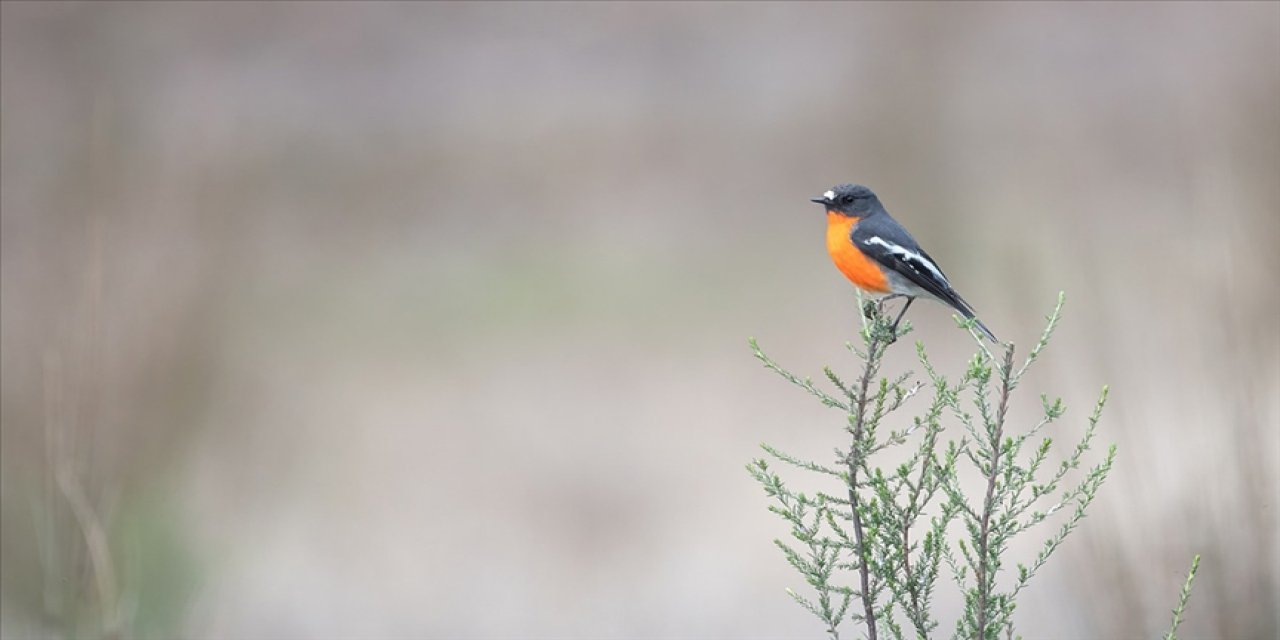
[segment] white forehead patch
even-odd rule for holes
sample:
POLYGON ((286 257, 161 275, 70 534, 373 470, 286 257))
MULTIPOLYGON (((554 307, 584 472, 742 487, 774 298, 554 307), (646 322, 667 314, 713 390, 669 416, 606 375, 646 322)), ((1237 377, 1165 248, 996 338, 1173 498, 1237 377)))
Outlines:
POLYGON ((823 197, 832 202, 835 198, 835 194, 833 190, 829 190, 823 193, 823 197))

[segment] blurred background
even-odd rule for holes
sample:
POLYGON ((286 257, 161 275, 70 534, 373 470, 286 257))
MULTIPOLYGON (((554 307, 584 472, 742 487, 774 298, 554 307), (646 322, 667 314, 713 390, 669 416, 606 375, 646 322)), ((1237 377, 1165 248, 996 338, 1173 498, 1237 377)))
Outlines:
MULTIPOLYGON (((1189 638, 1275 638, 1280 631, 1280 336, 1277 328, 1280 225, 1280 3, 1055 4, 3 3, 2 10, 2 202, 0 630, 5 637, 272 638, 818 638, 822 626, 783 592, 805 587, 770 541, 787 533, 744 468, 764 442, 820 459, 839 443, 843 420, 758 366, 745 344, 750 335, 786 367, 817 376, 826 363, 851 373, 857 299, 824 253, 824 213, 807 199, 845 180, 872 185, 1000 336, 1028 348, 1061 289, 1067 293, 1064 323, 1012 411, 1017 426, 1036 422, 1040 393, 1062 396, 1071 409, 1050 432, 1065 450, 1078 435, 1103 383, 1112 389, 1091 463, 1114 441, 1120 456, 1090 515, 1023 595, 1016 619, 1027 638, 1151 638, 1163 631, 1193 553, 1205 556, 1182 634, 1189 638)), ((941 305, 924 303, 909 314, 939 369, 956 375, 974 346, 941 305)), ((1031 560, 1048 528, 1025 537, 1014 560, 1031 560)), ((911 349, 898 349, 887 370, 913 368, 911 349)))

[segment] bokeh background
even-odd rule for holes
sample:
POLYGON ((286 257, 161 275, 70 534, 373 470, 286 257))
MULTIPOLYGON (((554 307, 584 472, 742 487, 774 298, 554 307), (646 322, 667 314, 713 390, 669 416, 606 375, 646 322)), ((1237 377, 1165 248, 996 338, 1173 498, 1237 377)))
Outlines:
MULTIPOLYGON (((824 214, 807 199, 844 180, 871 184, 1002 337, 1028 347, 1061 289, 1067 292, 1066 320, 1014 409, 1014 422, 1034 423, 1040 392, 1063 396, 1071 409, 1052 434, 1068 447, 1104 382, 1113 390, 1098 441, 1119 445, 1117 468, 1082 526, 1026 592, 1016 619, 1030 638, 1152 638, 1163 630, 1192 553, 1204 554, 1183 637, 1274 638, 1280 630, 1277 497, 1280 492, 1280 301, 1280 3, 1007 4, 3 3, 2 10, 2 413, 1 630, 5 638, 122 637, 159 638, 818 638, 823 629, 782 591, 803 586, 769 540, 787 533, 744 468, 762 441, 820 458, 839 442, 842 419, 768 373, 749 356, 748 335, 794 370, 848 369, 858 303, 823 251, 824 214)), ((923 304, 910 317, 941 369, 954 375, 974 347, 941 305, 923 304)), ((1030 559, 1046 530, 1025 539, 1017 557, 1030 559)), ((911 349, 899 350, 888 367, 911 368, 911 349)))

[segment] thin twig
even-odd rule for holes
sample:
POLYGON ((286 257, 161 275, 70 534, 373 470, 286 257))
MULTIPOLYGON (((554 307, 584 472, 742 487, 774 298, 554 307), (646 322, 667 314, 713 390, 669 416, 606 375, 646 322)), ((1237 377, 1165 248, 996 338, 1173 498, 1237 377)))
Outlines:
POLYGON ((913 616, 918 615, 919 604, 915 586, 913 583, 910 561, 910 547, 909 536, 910 528, 909 524, 904 524, 902 531, 903 559, 904 572, 913 610, 913 616))
POLYGON ((1000 370, 1001 388, 998 408, 993 431, 989 442, 991 453, 987 478, 987 485, 979 531, 977 555, 976 578, 978 591, 977 600, 976 637, 981 640, 987 640, 988 604, 993 581, 989 575, 992 570, 989 559, 990 531, 990 519, 996 507, 994 499, 1001 455, 1001 443, 1012 382, 1012 364, 1014 348, 1010 344, 1006 349, 1003 363, 1000 370))
POLYGON ((1179 601, 1177 606, 1172 612, 1172 620, 1170 629, 1164 636, 1164 640, 1177 640, 1177 630, 1181 623, 1184 611, 1190 597, 1193 583, 1197 572, 1200 561, 1200 555, 1196 554, 1193 558, 1190 570, 1181 591, 1179 601))
POLYGON ((869 556, 864 537, 864 527, 859 509, 859 500, 857 492, 858 470, 862 463, 861 447, 867 416, 867 408, 870 382, 877 374, 880 362, 889 344, 896 340, 898 331, 896 327, 891 329, 887 341, 881 330, 883 302, 874 307, 875 318, 864 317, 864 335, 868 341, 866 365, 858 383, 858 392, 852 403, 854 417, 853 444, 846 460, 849 470, 849 482, 848 489, 855 539, 859 561, 858 565, 861 588, 860 596, 864 607, 864 621, 867 626, 869 640, 877 640, 877 627, 874 600, 870 585, 869 556))

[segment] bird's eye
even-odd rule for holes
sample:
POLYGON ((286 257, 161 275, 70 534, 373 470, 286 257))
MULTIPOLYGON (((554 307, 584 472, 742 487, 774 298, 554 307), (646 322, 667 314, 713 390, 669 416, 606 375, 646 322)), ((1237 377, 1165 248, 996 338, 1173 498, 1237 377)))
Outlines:
POLYGON ((854 200, 853 196, 848 194, 841 196, 840 201, 843 204, 851 204, 854 200))

